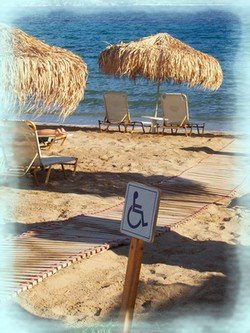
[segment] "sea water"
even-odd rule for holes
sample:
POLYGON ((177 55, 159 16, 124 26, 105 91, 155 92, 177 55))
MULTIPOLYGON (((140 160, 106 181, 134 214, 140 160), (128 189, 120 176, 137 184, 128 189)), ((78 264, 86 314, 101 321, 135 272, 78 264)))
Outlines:
MULTIPOLYGON (((88 66, 89 74, 84 98, 80 103, 73 115, 65 119, 66 123, 86 125, 97 125, 97 120, 103 118, 104 110, 102 93, 108 91, 125 91, 128 95, 130 112, 132 119, 141 119, 142 116, 153 115, 156 101, 156 83, 140 78, 134 83, 125 78, 116 78, 103 74, 98 65, 98 55, 110 44, 130 41, 161 32, 168 33, 196 49, 214 56, 220 62, 224 75, 223 85, 216 91, 203 90, 199 87, 189 88, 184 84, 179 85, 166 82, 161 84, 161 92, 182 92, 188 95, 190 119, 194 122, 206 122, 206 129, 229 131, 233 130, 233 125, 240 120, 241 115, 235 112, 236 108, 236 87, 239 83, 240 78, 235 75, 234 67, 241 37, 241 22, 236 10, 231 10, 227 7, 198 7, 140 6, 126 7, 120 6, 96 11, 83 7, 28 7, 22 10, 12 22, 17 27, 49 44, 67 49, 82 57, 88 66)), ((36 121, 49 122, 64 122, 53 116, 43 116, 35 119, 36 121)), ((33 118, 31 114, 25 118, 33 118)), ((158 114, 161 116, 161 109, 158 114)))

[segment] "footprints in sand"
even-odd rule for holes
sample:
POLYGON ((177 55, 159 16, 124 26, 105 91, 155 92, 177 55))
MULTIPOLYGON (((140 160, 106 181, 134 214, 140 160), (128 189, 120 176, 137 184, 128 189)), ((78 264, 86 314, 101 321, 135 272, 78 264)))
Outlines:
POLYGON ((102 309, 103 308, 97 307, 95 312, 94 315, 95 316, 100 316, 102 309))
POLYGON ((107 283, 103 285, 102 284, 101 289, 110 287, 112 285, 108 283, 107 283))
MULTIPOLYGON (((147 284, 150 285, 158 286, 161 285, 166 284, 167 278, 167 273, 159 269, 156 264, 156 266, 155 267, 151 267, 146 274, 148 277, 146 281, 147 284)), ((146 307, 148 306, 147 304, 146 307)))
POLYGON ((150 300, 146 300, 143 304, 142 302, 142 307, 147 311, 149 311, 150 310, 152 305, 152 301, 150 300))
POLYGON ((91 307, 87 306, 86 302, 81 302, 79 301, 72 305, 68 308, 69 313, 75 317, 73 321, 75 322, 80 321, 78 322, 89 320, 88 315, 85 314, 88 313, 89 313, 90 309, 95 317, 99 317, 100 316, 102 312, 102 308, 97 306, 98 307, 91 307))

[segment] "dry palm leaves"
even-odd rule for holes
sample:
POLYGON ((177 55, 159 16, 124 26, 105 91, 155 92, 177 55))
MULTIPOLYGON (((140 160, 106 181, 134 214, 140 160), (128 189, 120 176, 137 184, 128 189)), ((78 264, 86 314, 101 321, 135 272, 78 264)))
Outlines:
POLYGON ((150 80, 158 82, 167 81, 178 83, 187 83, 190 88, 196 85, 213 90, 218 89, 223 81, 223 74, 219 62, 213 57, 207 54, 200 52, 167 34, 163 33, 158 34, 127 43, 122 43, 108 46, 99 56, 99 65, 105 74, 109 74, 117 76, 126 76, 135 81, 138 75, 150 80))
POLYGON ((5 98, 5 104, 14 111, 22 113, 31 111, 37 114, 52 113, 56 113, 63 117, 67 116, 73 112, 83 97, 87 78, 87 66, 81 58, 71 52, 61 48, 48 45, 16 28, 13 28, 0 24, 0 36, 5 48, 1 50, 0 59, 0 66, 2 94, 2 99, 5 98))

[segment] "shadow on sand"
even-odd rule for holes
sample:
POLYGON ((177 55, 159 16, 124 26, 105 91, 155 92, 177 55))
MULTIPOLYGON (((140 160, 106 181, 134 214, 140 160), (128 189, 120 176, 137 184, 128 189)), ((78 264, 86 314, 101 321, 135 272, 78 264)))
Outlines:
POLYGON ((44 172, 38 173, 39 187, 35 184, 33 176, 19 178, 19 182, 14 184, 6 179, 3 186, 25 190, 32 190, 50 192, 84 194, 91 194, 103 197, 118 196, 125 196, 126 189, 128 182, 136 182, 150 186, 153 186, 161 188, 170 180, 174 179, 178 182, 183 184, 187 188, 195 190, 205 194, 205 190, 201 183, 189 180, 183 177, 173 176, 167 177, 163 175, 153 175, 147 176, 140 173, 126 172, 90 172, 78 171, 75 176, 72 176, 72 171, 67 169, 67 179, 63 179, 63 172, 59 169, 54 169, 51 173, 50 182, 46 187, 43 182, 45 178, 44 172))
MULTIPOLYGON (((236 250, 236 246, 220 241, 214 241, 210 240, 202 241, 194 240, 172 231, 157 237, 154 244, 145 244, 145 248, 143 260, 143 264, 148 265, 149 274, 147 279, 141 278, 139 284, 137 296, 137 311, 141 312, 145 321, 152 323, 156 322, 160 325, 182 316, 192 316, 196 315, 201 316, 212 316, 216 318, 229 317, 233 314, 237 295, 240 276, 238 260, 236 250), (204 273, 204 278, 203 282, 196 285, 193 281, 189 284, 185 282, 168 283, 168 276, 169 272, 167 266, 175 266, 194 271, 194 278, 196 271, 204 273), (157 272, 157 264, 166 264, 166 271, 157 272), (147 295, 147 299, 142 303, 140 300, 142 295, 147 295), (155 299, 162 299, 159 305, 155 306, 155 299)), ((128 251, 128 247, 122 247, 113 250, 119 255, 127 255, 128 251)), ((117 318, 118 307, 111 310, 110 315, 107 319, 117 318)), ((119 297, 116 302, 120 304, 119 297)))
POLYGON ((223 155, 239 157, 239 156, 244 157, 250 157, 250 154, 246 153, 239 153, 223 151, 219 151, 213 150, 213 149, 206 146, 193 147, 192 145, 192 147, 188 147, 180 148, 182 150, 194 152, 205 152, 206 154, 219 155, 223 155))

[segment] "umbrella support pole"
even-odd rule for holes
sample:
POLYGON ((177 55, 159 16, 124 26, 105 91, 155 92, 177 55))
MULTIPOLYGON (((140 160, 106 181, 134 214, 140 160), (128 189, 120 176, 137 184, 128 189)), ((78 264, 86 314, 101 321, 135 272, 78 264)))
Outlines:
MULTIPOLYGON (((159 103, 160 91, 160 81, 158 81, 157 86, 156 103, 154 115, 154 118, 157 118, 158 112, 159 103)), ((157 119, 151 119, 151 131, 152 133, 156 133, 157 131, 157 119)))
POLYGON ((154 112, 154 117, 157 117, 158 113, 159 104, 160 90, 160 81, 158 81, 157 86, 156 102, 155 113, 154 112))

